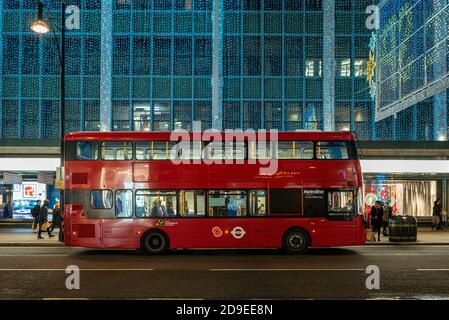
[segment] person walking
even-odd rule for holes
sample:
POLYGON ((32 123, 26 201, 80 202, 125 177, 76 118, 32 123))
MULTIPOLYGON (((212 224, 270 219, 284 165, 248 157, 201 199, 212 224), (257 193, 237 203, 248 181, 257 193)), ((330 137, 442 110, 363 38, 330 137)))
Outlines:
POLYGON ((435 227, 436 229, 437 230, 442 229, 441 225, 442 215, 442 208, 440 199, 437 198, 435 202, 434 203, 433 208, 432 231, 435 227))
POLYGON ((388 236, 389 230, 389 220, 393 215, 393 209, 391 205, 390 206, 390 201, 386 201, 385 206, 383 210, 382 223, 382 233, 384 236, 388 236))
POLYGON ((50 232, 51 234, 54 230, 56 226, 60 228, 61 226, 61 215, 60 204, 58 203, 56 203, 54 208, 52 222, 50 230, 50 232))
MULTIPOLYGON (((382 225, 383 209, 380 201, 376 201, 374 206, 372 207, 370 212, 371 220, 371 224, 373 231, 374 232, 378 234, 378 241, 380 241, 380 237, 382 225)), ((376 241, 375 236, 374 237, 374 241, 376 241)))
POLYGON ((48 226, 48 208, 49 200, 44 200, 43 204, 40 210, 39 219, 39 224, 38 239, 43 239, 43 237, 41 235, 43 228, 46 228, 46 230, 48 233, 49 238, 51 238, 55 236, 51 234, 50 229, 48 226))
POLYGON ((37 232, 39 228, 39 217, 41 206, 41 200, 37 200, 36 203, 37 204, 33 207, 31 211, 31 215, 34 219, 32 227, 32 231, 35 232, 37 232))

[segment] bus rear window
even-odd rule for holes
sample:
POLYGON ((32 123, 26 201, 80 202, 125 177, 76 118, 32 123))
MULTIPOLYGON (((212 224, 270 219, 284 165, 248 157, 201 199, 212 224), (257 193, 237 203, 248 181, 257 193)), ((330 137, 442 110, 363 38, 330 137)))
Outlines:
POLYGON ((349 155, 347 143, 343 141, 330 141, 328 142, 317 142, 316 147, 316 155, 317 159, 336 160, 346 160, 350 158, 349 155))
POLYGON ((98 144, 97 142, 87 141, 78 141, 76 145, 76 159, 79 160, 96 160, 98 157, 98 144))

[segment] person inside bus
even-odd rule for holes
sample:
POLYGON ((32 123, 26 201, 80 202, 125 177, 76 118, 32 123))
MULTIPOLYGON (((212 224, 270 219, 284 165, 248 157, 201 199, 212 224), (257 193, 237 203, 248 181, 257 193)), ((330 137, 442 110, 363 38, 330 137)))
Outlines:
POLYGON ((153 203, 153 207, 150 214, 151 217, 162 217, 163 215, 163 211, 161 206, 161 202, 157 200, 156 199, 153 203))
POLYGON ((170 217, 171 216, 175 216, 176 214, 173 207, 173 203, 171 201, 167 201, 167 204, 165 213, 166 213, 165 215, 170 217))

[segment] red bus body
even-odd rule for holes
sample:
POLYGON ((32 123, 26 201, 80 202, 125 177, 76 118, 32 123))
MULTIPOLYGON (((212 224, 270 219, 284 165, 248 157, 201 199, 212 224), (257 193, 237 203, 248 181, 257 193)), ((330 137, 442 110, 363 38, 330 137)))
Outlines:
MULTIPOLYGON (((259 171, 261 164, 185 164, 175 165, 169 160, 135 160, 135 155, 132 160, 65 160, 65 182, 64 233, 65 245, 94 248, 140 249, 142 236, 149 230, 156 229, 163 231, 167 235, 170 249, 193 248, 281 248, 283 236, 287 230, 294 227, 304 229, 310 237, 312 247, 341 246, 361 245, 365 243, 366 235, 362 215, 356 215, 350 221, 334 221, 325 217, 307 217, 302 212, 296 215, 270 215, 267 207, 267 217, 203 217, 121 218, 109 219, 88 217, 93 209, 75 201, 67 200, 80 191, 106 189, 114 190, 133 189, 165 190, 224 189, 263 189, 270 193, 270 189, 297 188, 302 190, 309 189, 362 189, 362 175, 359 160, 278 160, 278 171, 271 175, 261 175, 259 171), (212 231, 217 227, 223 232, 219 236, 212 231), (244 232, 239 234, 235 230, 244 232)), ((146 132, 85 132, 68 134, 65 139, 66 143, 82 141, 170 141, 170 133, 146 132)), ((323 141, 354 141, 353 135, 348 133, 296 132, 294 133, 279 133, 278 140, 323 141)))

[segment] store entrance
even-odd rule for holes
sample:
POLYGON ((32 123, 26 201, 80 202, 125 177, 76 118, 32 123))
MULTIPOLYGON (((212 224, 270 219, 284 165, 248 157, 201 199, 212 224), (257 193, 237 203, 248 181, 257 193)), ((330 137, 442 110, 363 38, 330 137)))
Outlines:
MULTIPOLYGON (((31 214, 31 209, 35 206, 37 201, 46 199, 50 200, 49 209, 50 214, 56 203, 60 203, 60 192, 52 185, 48 185, 32 181, 25 181, 21 184, 6 185, 8 184, 0 185, 1 196, 0 197, 0 219, 34 220, 31 214)), ((49 217, 51 220, 51 215, 49 217)))

